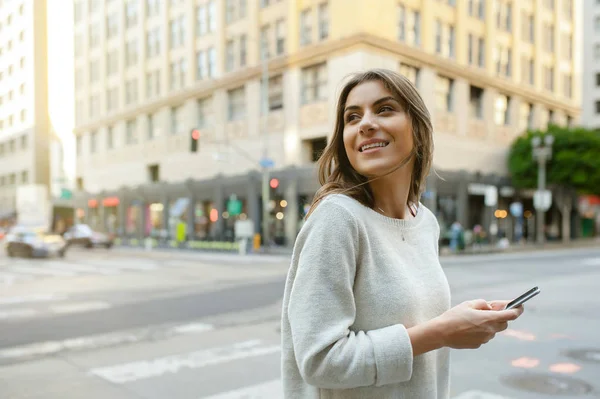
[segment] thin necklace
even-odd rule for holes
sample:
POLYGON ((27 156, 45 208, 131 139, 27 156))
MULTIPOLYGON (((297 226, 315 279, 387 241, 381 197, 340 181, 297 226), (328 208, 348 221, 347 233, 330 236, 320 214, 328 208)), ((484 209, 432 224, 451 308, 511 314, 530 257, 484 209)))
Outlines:
MULTIPOLYGON (((418 212, 418 207, 416 208, 416 212, 413 213, 412 207, 409 204, 409 210, 412 216, 415 217, 418 212)), ((402 241, 406 241, 405 238, 404 234, 404 230, 401 230, 401 233, 402 241)), ((378 206, 377 207, 385 216, 386 214, 386 213, 383 209, 378 206)))

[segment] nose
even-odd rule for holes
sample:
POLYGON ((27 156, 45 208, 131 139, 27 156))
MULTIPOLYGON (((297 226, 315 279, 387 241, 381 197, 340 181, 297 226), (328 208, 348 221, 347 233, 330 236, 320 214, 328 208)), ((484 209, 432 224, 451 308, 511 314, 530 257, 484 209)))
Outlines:
POLYGON ((359 128, 360 133, 363 134, 369 134, 375 132, 377 128, 375 121, 373 119, 372 115, 369 113, 365 113, 365 114, 360 121, 359 128))

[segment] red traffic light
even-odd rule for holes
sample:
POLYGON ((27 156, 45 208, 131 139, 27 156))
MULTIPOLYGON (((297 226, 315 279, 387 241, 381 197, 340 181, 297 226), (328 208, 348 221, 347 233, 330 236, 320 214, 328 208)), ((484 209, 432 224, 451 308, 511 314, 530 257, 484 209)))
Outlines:
POLYGON ((194 129, 193 131, 192 129, 192 137, 194 140, 198 140, 200 137, 200 131, 198 129, 194 129))
POLYGON ((276 189, 279 185, 279 180, 275 178, 274 178, 270 180, 270 187, 274 189, 276 189))

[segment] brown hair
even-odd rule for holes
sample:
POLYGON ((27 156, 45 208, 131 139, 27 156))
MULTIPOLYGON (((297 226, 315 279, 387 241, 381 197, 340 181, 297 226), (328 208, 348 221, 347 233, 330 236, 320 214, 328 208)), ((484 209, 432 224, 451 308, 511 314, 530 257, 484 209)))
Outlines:
POLYGON ((383 176, 368 180, 365 176, 358 173, 351 165, 346 153, 343 141, 344 119, 344 110, 349 93, 353 88, 362 83, 376 80, 381 82, 384 86, 403 106, 411 121, 414 146, 410 156, 388 174, 393 172, 408 163, 412 157, 415 157, 407 205, 417 204, 423 191, 426 179, 432 163, 433 153, 433 128, 430 115, 421 97, 413 83, 404 76, 390 70, 382 69, 373 69, 352 75, 343 87, 339 96, 336 113, 336 120, 333 137, 325 149, 318 162, 318 170, 321 187, 316 193, 306 218, 312 213, 320 201, 328 195, 342 193, 348 195, 369 207, 374 207, 373 193, 368 183, 383 176))

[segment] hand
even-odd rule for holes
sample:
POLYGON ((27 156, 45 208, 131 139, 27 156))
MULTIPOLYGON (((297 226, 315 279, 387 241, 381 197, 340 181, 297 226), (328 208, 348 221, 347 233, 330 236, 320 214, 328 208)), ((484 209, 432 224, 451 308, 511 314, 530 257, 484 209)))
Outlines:
POLYGON ((509 302, 501 301, 495 301, 490 304, 484 300, 480 300, 466 301, 454 307, 438 317, 444 336, 444 346, 457 349, 475 349, 488 342, 495 337, 495 334, 506 329, 508 325, 508 321, 514 320, 522 314, 523 308, 521 307, 509 310, 500 310, 509 302))
MULTIPOLYGON (((510 303, 510 300, 497 300, 493 301, 488 301, 488 305, 490 305, 491 309, 494 310, 504 310, 507 304, 510 303)), ((520 306, 516 308, 519 309, 524 310, 524 305, 520 305, 520 306)))

